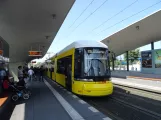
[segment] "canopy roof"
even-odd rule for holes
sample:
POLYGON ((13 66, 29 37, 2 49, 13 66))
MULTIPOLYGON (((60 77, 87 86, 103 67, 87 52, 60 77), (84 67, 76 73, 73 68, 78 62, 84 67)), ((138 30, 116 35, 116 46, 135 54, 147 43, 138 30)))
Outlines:
POLYGON ((135 23, 119 31, 101 41, 104 43, 109 46, 109 50, 113 51, 116 55, 117 56, 122 54, 127 51, 132 50, 150 43, 153 42, 161 40, 161 10, 160 10, 150 15, 135 23))
POLYGON ((10 58, 11 62, 21 62, 30 60, 34 58, 32 58, 28 56, 28 51, 31 50, 42 51, 44 56, 47 51, 58 31, 67 15, 73 4, 75 0, 0 0, 0 36, 9 44, 10 48, 10 58))

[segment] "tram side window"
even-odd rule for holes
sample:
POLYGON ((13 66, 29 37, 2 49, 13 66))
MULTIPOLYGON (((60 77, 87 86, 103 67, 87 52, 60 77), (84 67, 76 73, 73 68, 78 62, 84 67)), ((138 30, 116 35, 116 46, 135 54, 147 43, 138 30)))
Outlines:
POLYGON ((64 74, 65 73, 64 60, 63 59, 59 59, 57 62, 57 73, 64 74))

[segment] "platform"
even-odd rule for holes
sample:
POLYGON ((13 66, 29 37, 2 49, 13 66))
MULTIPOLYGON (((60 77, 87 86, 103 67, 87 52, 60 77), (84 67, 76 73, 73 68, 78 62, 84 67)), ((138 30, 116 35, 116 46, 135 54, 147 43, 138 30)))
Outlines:
POLYGON ((151 81, 150 77, 147 81, 147 79, 143 79, 129 78, 125 79, 121 78, 114 78, 113 76, 112 81, 114 84, 115 84, 127 86, 141 89, 154 92, 161 93, 161 81, 154 80, 152 79, 151 81))
POLYGON ((12 110, 14 106, 14 104, 11 100, 11 94, 7 92, 4 92, 4 93, 0 95, 0 120, 2 119, 3 120, 11 118, 9 117, 12 113, 12 110))
POLYGON ((28 100, 21 100, 15 107, 11 116, 10 120, 111 120, 111 119, 103 114, 93 107, 89 105, 89 104, 82 100, 77 96, 70 92, 69 92, 61 86, 53 81, 45 77, 44 82, 33 82, 32 86, 32 95, 30 99, 28 100))

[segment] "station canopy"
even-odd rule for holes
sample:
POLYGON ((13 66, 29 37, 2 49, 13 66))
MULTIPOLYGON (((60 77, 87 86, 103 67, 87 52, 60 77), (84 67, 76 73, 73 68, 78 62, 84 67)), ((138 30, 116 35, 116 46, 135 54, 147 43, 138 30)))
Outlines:
POLYGON ((119 31, 101 41, 104 43, 107 45, 108 45, 110 51, 114 52, 116 56, 118 56, 126 52, 127 51, 129 51, 145 45, 150 43, 153 42, 161 40, 161 10, 160 10, 156 12, 131 25, 119 31))
POLYGON ((42 55, 46 54, 47 51, 57 33, 61 26, 68 13, 75 1, 76 0, 0 0, 0 35, 9 45, 10 49, 9 54, 10 52, 10 61, 13 62, 21 62, 28 61, 34 58, 28 55, 30 50, 37 51, 42 51, 42 55))

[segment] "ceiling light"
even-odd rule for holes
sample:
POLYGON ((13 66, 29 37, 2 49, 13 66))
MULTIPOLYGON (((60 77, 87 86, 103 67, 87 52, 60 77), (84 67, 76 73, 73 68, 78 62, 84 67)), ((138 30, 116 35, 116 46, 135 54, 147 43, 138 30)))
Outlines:
POLYGON ((136 26, 136 29, 139 30, 139 26, 136 26))
POLYGON ((46 39, 50 38, 48 37, 50 36, 45 36, 46 39))
POLYGON ((53 19, 56 19, 56 14, 52 14, 53 19))

